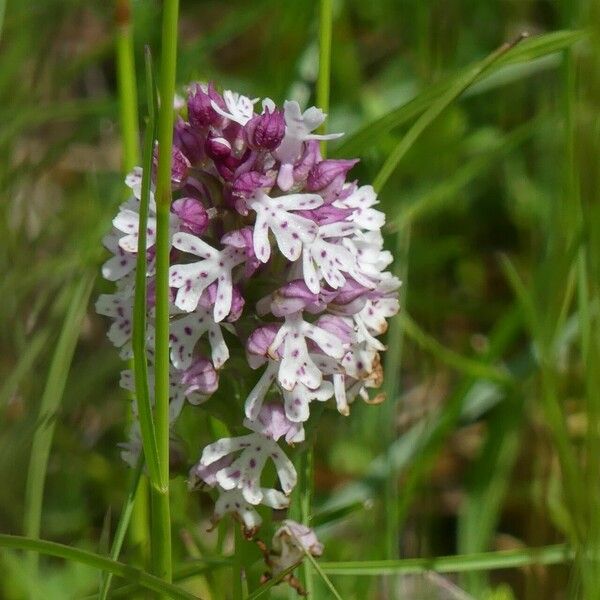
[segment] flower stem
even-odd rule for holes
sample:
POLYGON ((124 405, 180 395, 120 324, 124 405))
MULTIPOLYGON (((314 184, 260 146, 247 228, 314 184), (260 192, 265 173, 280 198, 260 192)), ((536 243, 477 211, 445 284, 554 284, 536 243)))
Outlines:
POLYGON ((178 10, 179 0, 165 0, 163 11, 161 64, 159 90, 160 104, 158 120, 158 138, 159 152, 156 185, 157 223, 156 251, 155 360, 155 423, 159 465, 160 487, 152 486, 152 545, 154 573, 158 576, 170 582, 172 574, 170 509, 169 500, 169 291, 168 280, 170 241, 169 222, 171 198, 171 160, 173 136, 173 102, 175 90, 178 10))
MULTIPOLYGON (((330 81, 331 57, 332 25, 332 0, 320 0, 319 17, 319 67, 316 92, 316 102, 318 107, 322 109, 325 113, 329 113, 330 81)), ((324 159, 326 156, 326 141, 322 141, 320 145, 321 153, 324 159)), ((318 131, 322 134, 325 133, 325 122, 318 131)))

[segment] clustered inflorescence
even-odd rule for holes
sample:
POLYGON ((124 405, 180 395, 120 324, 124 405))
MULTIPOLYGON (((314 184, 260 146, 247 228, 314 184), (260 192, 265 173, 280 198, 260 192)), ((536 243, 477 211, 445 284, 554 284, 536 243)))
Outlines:
MULTIPOLYGON (((175 126, 172 165, 171 247, 169 281, 171 292, 170 351, 170 419, 174 424, 186 400, 195 405, 203 403, 219 388, 219 376, 227 367, 232 342, 244 348, 248 365, 261 374, 246 398, 243 418, 244 435, 220 439, 207 446, 190 474, 190 486, 204 485, 217 489, 214 522, 228 513, 236 515, 250 533, 262 523, 256 505, 285 509, 297 480, 295 468, 279 445, 303 442, 312 403, 333 400, 342 416, 356 397, 376 403, 381 396, 370 397, 369 390, 382 384, 380 354, 385 348, 376 336, 386 332, 386 319, 398 312, 398 279, 386 270, 393 257, 384 249, 381 231, 385 215, 376 209, 377 197, 372 187, 346 181, 346 175, 357 161, 322 159, 318 141, 339 136, 314 134, 326 116, 315 106, 302 112, 297 102, 287 100, 281 110, 269 99, 262 100, 262 111, 255 112, 256 101, 230 91, 219 94, 212 85, 196 84, 188 89, 186 119, 179 116, 175 126), (267 462, 273 461, 280 485, 266 488, 260 474, 267 462), (250 302, 250 290, 260 290, 260 297, 250 302)), ((99 297, 96 311, 113 319, 108 335, 124 359, 131 356, 132 317, 142 171, 137 168, 125 179, 134 196, 121 206, 104 244, 114 255, 103 265, 103 277, 118 284, 116 293, 99 297)), ((152 388, 154 281, 155 203, 151 193, 147 233, 147 290, 149 375, 152 388)), ((275 536, 274 548, 282 551, 270 561, 286 563, 280 556, 297 555, 284 543, 299 526, 288 520, 275 536)), ((134 423, 122 457, 132 465, 141 450, 139 425, 134 423)), ((322 546, 305 530, 292 539, 310 539, 310 551, 319 554, 322 546)), ((134 390, 131 371, 123 371, 121 383, 127 389, 134 390)))

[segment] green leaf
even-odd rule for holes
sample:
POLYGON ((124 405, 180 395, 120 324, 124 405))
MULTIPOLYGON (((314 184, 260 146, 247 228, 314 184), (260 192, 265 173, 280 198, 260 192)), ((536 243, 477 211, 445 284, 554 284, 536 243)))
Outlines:
POLYGON ((570 562, 574 559, 575 554, 566 544, 559 544, 545 547, 456 555, 433 558, 415 558, 396 560, 364 561, 332 562, 324 562, 319 565, 325 573, 340 575, 365 575, 369 576, 380 575, 420 573, 433 570, 437 573, 457 573, 470 571, 503 569, 534 565, 543 565, 560 564, 570 562))
POLYGON ((0 534, 0 547, 17 549, 35 552, 84 564, 88 566, 106 571, 131 582, 136 583, 149 590, 163 594, 170 598, 177 600, 199 600, 199 597, 185 591, 142 570, 84 550, 53 542, 25 537, 4 534, 0 534))
POLYGON ((346 138, 332 153, 336 156, 362 155, 366 149, 371 148, 374 140, 400 126, 407 123, 426 110, 452 88, 462 81, 475 71, 474 81, 482 81, 510 65, 525 63, 561 51, 584 38, 583 31, 558 31, 529 39, 508 51, 484 72, 480 71, 481 63, 476 64, 463 70, 458 74, 432 85, 407 103, 395 109, 362 127, 356 132, 346 138))
POLYGON ((453 80, 446 91, 430 105, 402 138, 396 147, 388 156, 373 182, 373 186, 378 193, 385 184, 401 160, 419 137, 436 118, 457 98, 498 60, 523 39, 522 35, 511 43, 504 44, 497 50, 471 68, 463 75, 453 80))
MULTIPOLYGON (((41 401, 37 427, 33 440, 27 478, 25 497, 24 528, 27 535, 35 538, 39 537, 46 473, 55 427, 55 418, 61 402, 82 323, 95 278, 93 270, 86 272, 74 283, 70 302, 52 360, 41 401)), ((36 555, 31 557, 33 571, 35 572, 38 560, 36 555)))

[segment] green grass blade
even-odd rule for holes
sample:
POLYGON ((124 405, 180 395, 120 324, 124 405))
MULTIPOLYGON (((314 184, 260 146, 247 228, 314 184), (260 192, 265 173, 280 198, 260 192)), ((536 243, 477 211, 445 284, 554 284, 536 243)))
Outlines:
POLYGON ((173 107, 175 91, 179 0, 166 0, 163 4, 161 64, 159 89, 160 105, 158 116, 158 162, 156 180, 156 222, 155 335, 155 423, 159 465, 160 487, 152 486, 151 516, 152 526, 152 553, 154 572, 169 582, 172 575, 170 504, 169 491, 169 441, 170 433, 169 410, 169 284, 170 234, 171 175, 174 112, 173 107))
POLYGON ((535 119, 510 132, 500 139, 494 147, 481 156, 475 157, 438 185, 408 202, 403 202, 398 211, 386 222, 386 231, 396 231, 405 227, 424 216, 432 215, 448 201, 456 202, 465 187, 498 163, 498 160, 528 140, 541 126, 540 120, 535 119))
POLYGON ((457 353, 442 345, 435 339, 422 330, 410 317, 406 312, 399 314, 398 319, 406 335, 410 338, 422 348, 430 352, 437 358, 451 367, 471 377, 483 379, 488 379, 495 382, 507 385, 514 384, 513 379, 508 372, 485 362, 469 358, 457 353))
MULTIPOLYGON (((509 485, 511 473, 518 455, 519 445, 519 436, 525 415, 525 403, 521 396, 507 398, 497 409, 488 422, 489 433, 484 446, 469 476, 466 487, 467 496, 459 513, 458 526, 458 552, 469 553, 485 551, 490 547, 495 529, 498 522, 509 485)), ((465 579, 466 589, 476 597, 482 597, 487 586, 483 575, 478 572, 469 572, 465 579)))
POLYGON ((482 571, 513 568, 534 565, 547 565, 568 563, 574 559, 575 553, 565 544, 544 547, 446 556, 435 558, 416 558, 395 560, 334 562, 324 562, 319 565, 325 573, 352 576, 364 575, 368 576, 398 574, 411 574, 432 571, 439 573, 458 573, 472 571, 482 571))
POLYGON ((116 58, 120 121, 121 129, 123 171, 127 173, 138 164, 140 155, 139 142, 138 107, 134 50, 133 29, 131 19, 132 8, 130 0, 116 0, 115 13, 116 37, 116 58))
MULTIPOLYGON (((118 560, 127 531, 133 511, 138 487, 144 464, 143 456, 140 456, 138 463, 132 473, 129 491, 119 519, 110 553, 110 558, 114 560, 118 560)), ((103 572, 100 589, 98 595, 99 600, 105 600, 107 599, 112 579, 112 573, 103 572)))
MULTIPOLYGON (((366 125, 353 134, 347 137, 334 151, 335 156, 343 156, 360 155, 373 144, 373 140, 410 121, 427 109, 452 87, 455 82, 464 78, 479 66, 476 64, 441 82, 427 87, 427 89, 407 103, 366 125)), ((559 31, 529 39, 508 51, 499 60, 483 73, 476 75, 475 81, 481 81, 509 65, 525 63, 553 54, 571 46, 584 38, 584 33, 580 31, 559 31)))
POLYGON ((54 542, 13 535, 0 534, 0 547, 24 550, 77 562, 95 568, 110 572, 116 576, 138 584, 147 589, 159 593, 176 600, 200 600, 199 597, 185 591, 142 570, 94 553, 54 542))
MULTIPOLYGON (((74 285, 70 302, 52 360, 41 401, 37 427, 33 440, 26 484, 24 518, 24 530, 27 536, 34 538, 39 537, 43 499, 47 466, 55 428, 55 418, 60 405, 81 327, 96 275, 91 271, 86 271, 74 285)), ((38 559, 37 555, 32 555, 31 560, 34 575, 37 569, 38 559)))
POLYGON ((329 578, 312 555, 310 552, 305 551, 305 554, 311 564, 315 570, 319 575, 336 600, 343 600, 341 596, 329 578))
POLYGON ((511 43, 505 43, 497 50, 473 67, 464 75, 458 78, 449 86, 448 90, 429 106, 404 136, 385 161, 373 182, 373 186, 377 192, 381 190, 401 160, 419 137, 438 116, 488 69, 512 48, 524 38, 521 36, 511 43))
POLYGON ((138 248, 136 260, 136 271, 132 342, 136 399, 145 458, 152 483, 155 487, 161 488, 163 484, 161 477, 158 447, 149 389, 146 347, 147 326, 146 317, 146 239, 150 192, 154 141, 155 137, 154 88, 153 74, 150 53, 146 51, 146 86, 149 99, 149 117, 145 134, 143 163, 142 190, 140 202, 138 248))
POLYGON ((283 571, 273 578, 267 581, 253 592, 246 596, 245 600, 256 600, 266 594, 273 587, 280 583, 300 565, 296 564, 283 571))
POLYGON ((35 334, 24 351, 20 354, 18 362, 4 381, 0 390, 0 409, 5 406, 15 391, 26 374, 30 371, 49 338, 50 334, 49 330, 45 330, 35 334))

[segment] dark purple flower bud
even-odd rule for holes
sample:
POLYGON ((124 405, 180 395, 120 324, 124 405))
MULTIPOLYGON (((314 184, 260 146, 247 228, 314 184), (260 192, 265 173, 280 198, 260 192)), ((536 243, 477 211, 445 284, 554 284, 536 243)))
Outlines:
POLYGON ((184 182, 187 177, 188 171, 191 165, 189 161, 180 149, 176 147, 173 147, 172 155, 171 178, 173 185, 178 187, 184 182))
POLYGON ((210 83, 206 86, 196 85, 192 93, 190 93, 188 100, 188 117, 192 127, 203 128, 211 126, 216 127, 220 126, 224 120, 222 116, 217 113, 211 105, 212 100, 221 108, 225 110, 226 108, 224 101, 221 95, 216 92, 211 82, 210 83))
POLYGON ((201 235, 206 229, 209 222, 209 218, 206 210, 200 201, 193 198, 186 197, 174 201, 170 210, 180 218, 182 226, 187 230, 197 235, 201 235))
MULTIPOLYGON (((173 146, 172 150, 171 167, 171 182, 174 187, 178 188, 184 183, 191 165, 189 161, 183 153, 178 147, 173 146)), ((160 149, 157 143, 154 150, 153 162, 156 171, 158 164, 160 149)))
POLYGON ((338 183, 340 190, 344 182, 347 173, 359 160, 323 160, 313 166, 308 175, 306 183, 306 190, 312 192, 319 191, 324 189, 334 183, 338 183))
POLYGON ((218 136, 211 133, 207 138, 204 147, 207 155, 216 162, 228 158, 231 154, 231 144, 223 137, 218 136))
POLYGON ((203 137, 196 131, 192 127, 189 123, 179 118, 175 126, 174 133, 174 145, 178 147, 185 155, 192 164, 197 164, 201 162, 204 156, 204 150, 203 137))
POLYGON ((315 140, 310 140, 305 143, 304 151, 298 162, 294 165, 293 172, 293 179, 296 184, 305 182, 309 174, 315 163, 321 160, 321 156, 319 142, 315 140))
POLYGON ((198 404, 204 401, 206 397, 215 392, 218 387, 218 375, 211 361, 201 357, 198 357, 189 368, 182 372, 181 377, 181 384, 186 386, 185 394, 189 396, 188 399, 192 404, 198 404), (194 394, 199 394, 201 398, 194 397, 194 394))
POLYGON ((255 420, 245 419, 244 424, 246 427, 271 439, 277 441, 284 436, 287 443, 290 444, 303 441, 305 437, 304 431, 302 423, 293 422, 288 419, 282 405, 277 403, 263 405, 258 416, 255 420))
POLYGON ((249 198, 254 195, 257 190, 261 189, 268 190, 274 183, 274 179, 271 177, 255 171, 250 171, 237 177, 233 183, 232 190, 232 194, 245 198, 249 198))
POLYGON ((276 109, 271 113, 267 108, 265 112, 252 118, 245 126, 246 137, 249 145, 254 148, 264 150, 273 151, 280 145, 285 133, 285 121, 283 111, 276 109))

